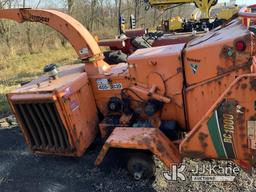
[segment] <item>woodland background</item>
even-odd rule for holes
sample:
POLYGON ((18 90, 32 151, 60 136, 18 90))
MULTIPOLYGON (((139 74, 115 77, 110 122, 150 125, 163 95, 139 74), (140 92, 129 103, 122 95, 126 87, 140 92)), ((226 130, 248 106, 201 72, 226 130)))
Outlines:
MULTIPOLYGON (((0 117, 9 112, 5 94, 19 86, 21 82, 28 81, 42 74, 43 66, 50 63, 56 63, 60 65, 74 62, 76 55, 74 51, 65 39, 55 31, 44 25, 37 23, 26 23, 20 24, 7 20, 0 20, 0 108, 0 117)), ((55 9, 69 14, 81 22, 93 35, 97 35, 100 39, 113 38, 118 34, 118 23, 119 13, 125 17, 128 22, 131 14, 136 17, 137 27, 145 27, 153 30, 163 19, 167 19, 171 16, 181 15, 186 18, 190 17, 195 7, 189 4, 179 6, 173 9, 168 9, 164 11, 152 8, 147 9, 143 0, 0 0, 0 9, 32 7, 33 8, 55 9)))

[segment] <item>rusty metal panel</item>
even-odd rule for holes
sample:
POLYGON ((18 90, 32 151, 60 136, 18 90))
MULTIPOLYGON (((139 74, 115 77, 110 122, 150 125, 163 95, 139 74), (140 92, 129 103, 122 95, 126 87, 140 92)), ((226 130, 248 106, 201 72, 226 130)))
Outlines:
POLYGON ((113 65, 109 75, 100 75, 92 76, 90 77, 90 81, 95 100, 98 108, 103 115, 107 115, 108 113, 107 104, 110 98, 114 96, 117 96, 121 94, 122 89, 129 87, 131 83, 130 79, 128 78, 129 74, 127 72, 128 65, 124 63, 122 63, 117 65, 113 65), (102 87, 102 82, 104 82, 104 84, 102 87))
POLYGON ((68 86, 68 84, 72 84, 74 80, 84 72, 84 64, 79 64, 75 65, 67 65, 59 68, 58 71, 59 69, 58 79, 54 80, 54 82, 50 81, 49 82, 49 77, 45 75, 40 77, 21 87, 16 89, 15 91, 15 95, 11 96, 13 101, 18 100, 19 102, 29 100, 30 101, 34 100, 38 102, 41 99, 45 101, 45 100, 49 100, 56 99, 56 95, 51 92, 54 90, 58 90, 62 88, 63 87, 68 86), (33 94, 38 91, 39 92, 44 92, 44 94, 33 94), (24 93, 22 94, 17 94, 19 93, 24 93))
MULTIPOLYGON (((64 94, 58 93, 63 96, 59 98, 60 107, 63 111, 63 117, 67 123, 68 129, 74 145, 76 149, 77 156, 81 156, 93 141, 98 131, 97 125, 98 123, 98 114, 94 97, 90 85, 88 81, 87 76, 84 76, 87 80, 77 91, 73 91, 67 94, 62 95, 64 94)), ((77 85, 81 85, 82 80, 76 81, 77 85)), ((76 89, 71 88, 72 91, 76 89)), ((75 88, 75 84, 73 87, 75 88)), ((68 89, 70 88, 65 88, 68 89)))
MULTIPOLYGON (((156 47, 138 50, 132 55, 128 58, 129 66, 129 71, 133 83, 146 90, 150 90, 153 86, 157 87, 157 91, 155 93, 161 96, 167 98, 172 101, 164 105, 161 118, 164 119, 173 119, 177 120, 182 127, 186 127, 184 112, 183 94, 184 78, 183 68, 182 61, 182 52, 185 44, 179 44, 177 45, 171 45, 159 47, 156 47)), ((147 95, 142 98, 148 99, 147 95)), ((140 96, 144 96, 141 93, 140 96)))
POLYGON ((205 34, 205 32, 199 32, 196 34, 191 33, 193 32, 189 32, 187 33, 178 33, 174 35, 172 34, 166 34, 163 36, 153 41, 152 46, 154 47, 168 45, 180 44, 187 43, 193 39, 194 39, 201 36, 205 34))
POLYGON ((190 156, 200 158, 232 159, 234 159, 249 162, 248 167, 250 169, 256 156, 255 149, 255 124, 256 117, 255 113, 256 109, 256 94, 255 90, 256 74, 245 74, 237 77, 226 89, 201 119, 193 128, 187 136, 182 142, 180 146, 180 152, 186 156, 190 156))
POLYGON ((245 27, 241 26, 240 20, 233 20, 229 25, 223 28, 219 29, 215 29, 203 36, 195 39, 188 43, 184 51, 185 56, 184 61, 185 70, 186 78, 186 82, 188 86, 208 80, 220 75, 233 71, 246 66, 250 68, 251 63, 252 51, 251 40, 252 36, 250 32, 245 27), (236 48, 236 43, 240 41, 244 42, 246 47, 244 51, 238 51, 236 48))
POLYGON ((155 154, 168 168, 173 164, 180 163, 181 158, 178 149, 171 140, 164 135, 158 128, 143 128, 121 127, 117 127, 108 138, 104 145, 95 162, 96 165, 99 165, 103 160, 110 147, 114 148, 135 149, 148 150, 155 154))
POLYGON ((202 82, 204 83, 196 84, 195 86, 191 86, 186 89, 186 106, 187 110, 186 112, 188 116, 189 128, 191 129, 202 119, 205 114, 227 88, 235 79, 238 76, 245 73, 250 73, 250 69, 244 68, 239 70, 238 70, 225 75, 220 76, 208 81, 202 82))
POLYGON ((70 156, 81 156, 93 141, 97 132, 98 117, 97 110, 90 84, 86 73, 81 70, 81 65, 77 65, 70 67, 66 67, 59 73, 61 74, 57 80, 52 80, 42 77, 19 89, 7 95, 11 108, 16 116, 26 141, 26 142, 34 153, 52 154, 70 156), (86 110, 88 106, 91 110, 86 110))

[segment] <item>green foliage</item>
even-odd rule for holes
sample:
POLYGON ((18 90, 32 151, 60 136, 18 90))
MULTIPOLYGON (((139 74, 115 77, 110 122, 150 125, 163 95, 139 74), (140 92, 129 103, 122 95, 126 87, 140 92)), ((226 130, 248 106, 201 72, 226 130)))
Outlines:
POLYGON ((9 112, 8 106, 6 100, 5 94, 20 86, 20 83, 30 81, 35 78, 39 76, 43 73, 43 67, 47 64, 51 63, 55 63, 59 65, 69 64, 70 63, 74 63, 76 59, 76 54, 72 48, 68 47, 69 48, 62 48, 49 50, 45 50, 44 52, 33 54, 28 54, 12 56, 0 60, 0 116, 9 112))

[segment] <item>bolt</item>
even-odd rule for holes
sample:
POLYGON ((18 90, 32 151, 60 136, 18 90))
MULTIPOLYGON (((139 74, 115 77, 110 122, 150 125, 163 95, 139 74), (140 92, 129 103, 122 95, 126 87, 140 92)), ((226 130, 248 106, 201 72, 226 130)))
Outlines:
POLYGON ((142 179, 143 173, 143 171, 138 171, 133 174, 135 175, 133 175, 135 180, 138 181, 141 179, 142 179))

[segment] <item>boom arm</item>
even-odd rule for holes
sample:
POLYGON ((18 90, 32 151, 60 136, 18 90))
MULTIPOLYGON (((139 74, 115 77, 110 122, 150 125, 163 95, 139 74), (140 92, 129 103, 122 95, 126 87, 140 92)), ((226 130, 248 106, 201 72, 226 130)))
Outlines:
POLYGON ((210 13, 209 12, 211 7, 217 4, 218 0, 145 0, 145 3, 147 3, 152 6, 157 8, 161 8, 172 5, 173 4, 181 4, 194 3, 196 7, 198 7, 206 19, 210 17, 210 13))
POLYGON ((101 57, 102 53, 96 41, 84 26, 76 20, 70 16, 64 13, 53 10, 49 10, 17 9, 7 9, 5 10, 0 10, 0 19, 9 19, 21 23, 26 21, 42 23, 51 27, 63 35, 71 44, 77 53, 80 59, 95 60, 101 57))

